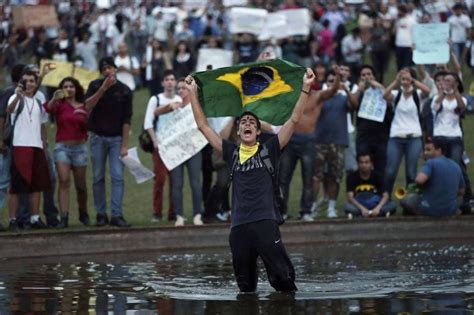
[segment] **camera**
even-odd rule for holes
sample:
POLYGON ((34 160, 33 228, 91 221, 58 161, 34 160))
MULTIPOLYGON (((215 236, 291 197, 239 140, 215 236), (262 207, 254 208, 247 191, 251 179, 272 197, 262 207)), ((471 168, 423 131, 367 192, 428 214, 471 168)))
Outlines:
POLYGON ((21 89, 24 91, 26 88, 26 81, 27 80, 23 79, 19 81, 19 85, 21 85, 21 89))

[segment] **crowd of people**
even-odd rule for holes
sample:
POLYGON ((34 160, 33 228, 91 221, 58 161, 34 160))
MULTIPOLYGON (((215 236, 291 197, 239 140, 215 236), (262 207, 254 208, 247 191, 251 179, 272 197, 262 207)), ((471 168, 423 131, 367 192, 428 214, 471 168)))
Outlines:
MULTIPOLYGON (((133 96, 136 90, 147 88, 150 95, 143 124, 153 142, 153 222, 163 221, 163 184, 170 178, 168 220, 181 227, 185 222, 183 199, 183 171, 187 168, 192 193, 193 225, 216 219, 226 222, 230 217, 228 185, 235 166, 209 146, 169 172, 162 160, 158 149, 160 122, 166 121, 168 113, 192 104, 192 94, 184 78, 195 71, 200 48, 220 48, 233 51, 234 64, 274 58, 281 58, 313 69, 315 75, 304 112, 279 160, 278 182, 281 199, 278 206, 283 218, 287 218, 290 185, 297 162, 301 162, 302 190, 299 207, 299 220, 313 221, 316 214, 337 217, 336 203, 342 181, 346 176, 347 202, 344 209, 348 217, 391 216, 396 210, 395 195, 399 195, 404 213, 439 216, 470 212, 471 189, 468 175, 462 120, 472 104, 472 97, 464 90, 463 69, 470 68, 474 75, 474 32, 472 28, 472 5, 470 1, 448 3, 435 1, 367 1, 361 4, 286 0, 282 2, 260 0, 250 1, 249 6, 273 11, 307 8, 311 16, 310 35, 290 36, 286 39, 261 41, 253 34, 232 34, 229 29, 229 10, 219 0, 209 1, 204 8, 186 8, 183 3, 152 1, 118 2, 106 8, 99 8, 87 1, 54 1, 60 25, 33 29, 16 28, 12 20, 12 7, 23 1, 13 1, 1 6, 0 41, 2 45, 1 61, 5 86, 0 101, 0 130, 5 140, 0 146, 0 210, 5 206, 8 194, 9 229, 13 231, 23 228, 67 227, 69 223, 70 183, 74 179, 80 222, 90 226, 86 172, 90 159, 92 163, 93 202, 96 213, 96 226, 130 227, 123 214, 124 168, 121 158, 127 155, 133 110, 133 96), (414 66, 412 28, 416 23, 445 22, 450 25, 451 63, 414 66), (42 77, 54 70, 54 61, 67 61, 102 74, 102 78, 91 82, 86 90, 74 77, 65 77, 56 88, 40 91, 42 77), (384 104, 385 114, 381 122, 366 118, 358 112, 368 95, 381 95, 375 100, 384 104), (401 193, 393 186, 403 157, 405 161, 406 190, 401 193), (105 178, 107 162, 111 179, 111 215, 107 214, 105 178), (48 146, 45 124, 56 122, 56 146, 48 146), (395 77, 387 77, 389 61, 396 60, 397 73, 395 77), (417 174, 418 163, 423 151, 426 162, 417 174), (46 222, 40 219, 41 191, 46 222), (44 59, 53 60, 40 69, 39 64, 44 59)), ((282 131, 281 127, 258 122, 260 140, 282 131)), ((239 123, 232 120, 219 135, 234 142, 239 123)))

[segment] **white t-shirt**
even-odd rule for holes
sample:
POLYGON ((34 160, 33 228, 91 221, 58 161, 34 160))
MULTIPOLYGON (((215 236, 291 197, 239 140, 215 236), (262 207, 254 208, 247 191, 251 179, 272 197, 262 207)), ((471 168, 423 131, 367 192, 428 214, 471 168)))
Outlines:
POLYGON ((415 24, 417 24, 416 20, 415 20, 412 16, 408 15, 404 17, 399 19, 396 23, 396 34, 395 45, 398 47, 410 47, 410 49, 413 45, 412 34, 412 29, 415 24))
MULTIPOLYGON (((153 128, 153 121, 155 117, 154 112, 157 106, 157 96, 152 96, 149 100, 147 106, 144 122, 144 129, 148 129, 153 128)), ((183 102, 180 96, 176 95, 172 98, 165 97, 163 93, 158 94, 159 102, 159 106, 166 106, 171 103, 176 102, 183 102)), ((167 121, 170 117, 169 113, 159 115, 159 119, 155 131, 158 139, 158 135, 160 128, 160 122, 167 121)))
MULTIPOLYGON (((15 124, 13 139, 13 146, 16 147, 21 146, 43 148, 43 143, 41 137, 41 125, 47 122, 48 120, 46 112, 42 108, 42 104, 36 98, 24 97, 24 106, 15 124)), ((11 115, 12 125, 16 117, 20 102, 18 102, 15 110, 11 115)), ((16 93, 8 99, 8 104, 12 103, 16 96, 16 93)))
POLYGON ((360 37, 356 38, 353 37, 352 34, 349 34, 344 37, 341 44, 342 53, 346 62, 352 63, 356 62, 360 62, 362 58, 362 52, 363 45, 362 41, 360 37))
MULTIPOLYGON (((136 57, 130 56, 123 57, 119 56, 116 56, 114 61, 116 66, 118 67, 122 66, 131 71, 133 69, 139 69, 139 63, 136 57)), ((117 71, 117 79, 126 85, 133 91, 135 90, 136 86, 134 77, 130 72, 124 71, 117 71)))
MULTIPOLYGON (((433 120, 434 124, 433 129, 433 136, 458 137, 462 137, 462 131, 460 125, 460 116, 455 111, 458 105, 456 99, 450 101, 444 98, 442 102, 442 109, 437 115, 436 110, 435 97, 431 104, 431 108, 433 112, 433 120)), ((463 96, 463 100, 466 105, 467 101, 463 96)))
POLYGON ((472 27, 472 23, 470 19, 467 15, 463 14, 459 16, 453 15, 449 17, 447 21, 450 25, 451 33, 451 39, 453 43, 462 43, 466 42, 467 34, 467 30, 465 29, 468 29, 472 27))
MULTIPOLYGON (((416 104, 412 96, 407 99, 401 94, 400 100, 396 106, 394 117, 391 124, 390 133, 390 138, 399 137, 404 138, 408 136, 414 137, 418 137, 422 136, 422 132, 420 123, 419 119, 419 115, 416 104)), ((392 94, 394 98, 393 103, 396 97, 399 92, 398 90, 393 90, 392 94)), ((418 95, 421 102, 421 91, 417 90, 418 95)))

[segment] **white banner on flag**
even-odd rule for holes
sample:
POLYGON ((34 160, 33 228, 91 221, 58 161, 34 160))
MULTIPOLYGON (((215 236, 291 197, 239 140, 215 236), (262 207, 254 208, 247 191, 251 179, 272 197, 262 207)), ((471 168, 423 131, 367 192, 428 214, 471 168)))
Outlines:
POLYGON ((266 21, 266 18, 268 14, 267 10, 261 9, 248 8, 240 7, 234 7, 230 9, 230 23, 229 27, 232 34, 243 33, 248 33, 256 35, 259 35, 262 31, 266 21))
POLYGON ((137 149, 138 148, 134 147, 128 150, 128 155, 122 158, 122 161, 127 168, 135 179, 138 184, 140 184, 154 177, 154 173, 143 165, 140 161, 138 155, 137 149))
POLYGON ((383 97, 383 93, 382 89, 376 88, 368 88, 364 93, 360 106, 358 113, 358 117, 378 122, 384 122, 385 115, 387 108, 387 103, 383 97))
POLYGON ((192 111, 191 105, 187 105, 182 108, 176 110, 166 115, 173 115, 165 121, 157 122, 160 124, 165 124, 159 127, 158 139, 159 143, 158 147, 160 156, 168 170, 170 171, 184 162, 196 154, 208 143, 206 139, 198 129, 192 111))
POLYGON ((196 71, 203 71, 207 70, 207 65, 212 65, 213 69, 219 69, 217 68, 232 66, 233 64, 233 52, 229 50, 221 49, 216 49, 203 48, 199 49, 197 62, 196 71))

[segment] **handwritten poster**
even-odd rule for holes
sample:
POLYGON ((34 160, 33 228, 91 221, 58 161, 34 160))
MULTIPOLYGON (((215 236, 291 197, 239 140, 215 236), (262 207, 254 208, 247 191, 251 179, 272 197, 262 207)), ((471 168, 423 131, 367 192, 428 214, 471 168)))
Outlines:
POLYGON ((85 68, 79 67, 75 67, 73 73, 73 77, 76 78, 84 89, 87 90, 87 89, 91 81, 98 79, 101 75, 100 72, 96 71, 92 71, 85 68))
POLYGON ((76 78, 84 89, 87 89, 91 81, 98 79, 100 76, 100 72, 96 71, 91 71, 87 69, 80 67, 75 67, 73 63, 61 61, 43 59, 40 63, 41 70, 45 64, 52 63, 56 65, 55 69, 50 71, 43 79, 42 84, 44 86, 57 87, 62 80, 66 77, 72 77, 76 78))
POLYGON ((272 38, 281 39, 291 36, 301 35, 305 36, 309 35, 311 21, 308 9, 293 9, 291 10, 282 10, 268 14, 263 28, 259 35, 259 40, 264 41, 272 38))
POLYGON ((428 24, 416 24, 413 28, 413 40, 415 45, 415 49, 413 52, 413 62, 416 64, 443 64, 449 62, 449 47, 448 43, 449 35, 449 23, 430 23, 428 24))
POLYGON ((204 71, 207 69, 207 65, 212 65, 213 69, 219 69, 217 68, 232 66, 233 64, 233 52, 228 50, 222 49, 215 49, 203 48, 199 49, 197 62, 196 71, 204 71))
POLYGON ((265 24, 267 15, 268 14, 267 10, 261 9, 248 8, 240 7, 233 7, 230 11, 230 23, 229 27, 232 34, 243 33, 248 33, 256 35, 260 34, 265 24))
POLYGON ((223 0, 223 4, 225 7, 238 6, 246 6, 248 4, 248 0, 223 0))
POLYGON ((52 5, 35 5, 33 6, 12 6, 12 12, 14 25, 19 28, 35 28, 39 27, 52 26, 54 27, 59 25, 57 13, 55 7, 52 5))
POLYGON ((387 104, 383 97, 383 92, 381 89, 369 88, 364 93, 360 106, 358 113, 358 117, 378 122, 383 122, 387 108, 387 104))
POLYGON ((159 127, 158 138, 159 143, 158 148, 161 158, 169 171, 186 161, 197 153, 208 143, 206 139, 198 129, 193 115, 191 106, 187 105, 166 115, 172 115, 170 118, 164 121, 158 122, 160 124, 165 124, 159 127))

